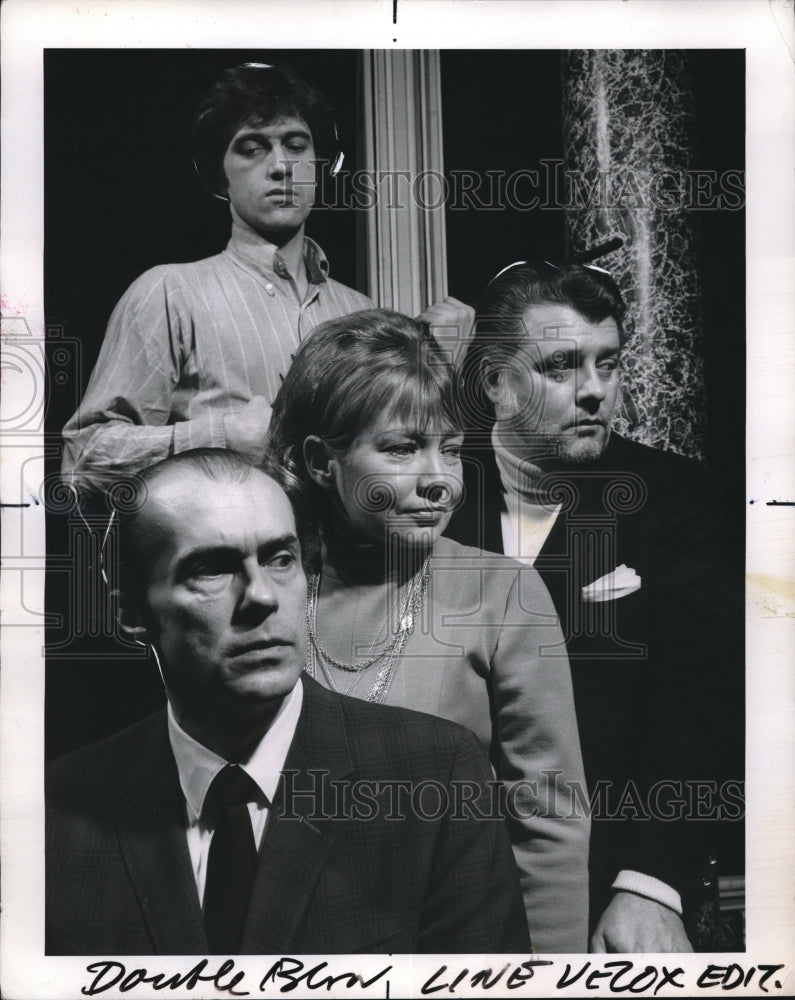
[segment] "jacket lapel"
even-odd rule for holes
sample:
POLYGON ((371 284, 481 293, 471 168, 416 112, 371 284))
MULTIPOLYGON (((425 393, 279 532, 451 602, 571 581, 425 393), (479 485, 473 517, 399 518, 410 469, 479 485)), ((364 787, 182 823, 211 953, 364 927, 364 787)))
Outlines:
POLYGON ((605 484, 604 477, 590 470, 572 470, 550 473, 545 479, 551 494, 562 497, 562 507, 534 563, 549 591, 558 612, 562 629, 567 642, 572 638, 572 628, 577 633, 583 626, 582 615, 587 612, 582 602, 582 587, 606 573, 606 561, 610 559, 609 533, 605 535, 605 517, 600 501, 600 493, 605 484))
POLYGON ((259 864, 241 948, 242 954, 286 954, 295 949, 302 919, 337 835, 338 824, 333 823, 333 799, 322 800, 321 785, 350 775, 352 766, 342 710, 337 696, 325 690, 305 674, 302 679, 304 690, 302 710, 260 849, 259 864))
POLYGON ((494 454, 490 445, 478 445, 470 442, 463 456, 464 472, 465 501, 456 511, 446 534, 463 544, 498 553, 504 553, 501 519, 501 484, 494 454))
POLYGON ((615 570, 622 560, 632 561, 623 542, 629 524, 620 520, 621 508, 634 485, 627 474, 612 468, 610 462, 615 449, 617 436, 613 435, 603 456, 592 466, 582 470, 574 469, 550 475, 550 485, 560 484, 560 494, 570 498, 564 505, 534 564, 548 589, 558 612, 570 660, 605 660, 635 658, 644 654, 643 645, 628 638, 635 629, 623 634, 628 627, 627 612, 637 603, 629 604, 628 599, 588 602, 583 599, 583 588, 615 570))
POLYGON ((142 916, 157 954, 201 954, 207 951, 201 911, 186 840, 182 794, 168 738, 165 712, 156 718, 140 755, 131 764, 126 780, 122 782, 117 814, 119 845, 138 900, 142 916))

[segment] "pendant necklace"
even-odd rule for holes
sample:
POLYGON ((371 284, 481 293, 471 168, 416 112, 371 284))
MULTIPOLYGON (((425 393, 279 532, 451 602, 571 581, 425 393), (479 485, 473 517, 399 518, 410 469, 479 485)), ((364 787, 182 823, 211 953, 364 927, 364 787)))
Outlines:
POLYGON ((331 688, 339 692, 329 667, 355 675, 343 694, 348 693, 356 681, 356 675, 379 661, 383 661, 372 686, 364 700, 381 704, 386 696, 407 639, 413 631, 416 618, 420 612, 428 580, 431 554, 429 553, 418 572, 410 578, 398 611, 397 621, 387 645, 381 652, 358 663, 347 663, 337 660, 326 651, 318 639, 316 628, 317 608, 321 576, 320 572, 311 575, 307 592, 306 611, 306 621, 308 637, 306 661, 306 669, 311 677, 318 679, 318 667, 331 688))

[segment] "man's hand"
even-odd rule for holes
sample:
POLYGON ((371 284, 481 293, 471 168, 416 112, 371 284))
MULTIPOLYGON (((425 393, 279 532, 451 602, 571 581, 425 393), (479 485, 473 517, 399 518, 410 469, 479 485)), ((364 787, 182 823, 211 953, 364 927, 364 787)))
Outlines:
POLYGON ((674 911, 654 901, 630 892, 617 891, 599 919, 590 943, 590 951, 596 953, 614 952, 627 953, 657 953, 692 952, 693 948, 688 939, 681 919, 674 911))
POLYGON ((254 396, 241 410, 225 413, 224 418, 224 429, 227 446, 255 465, 261 462, 265 454, 268 428, 271 416, 271 407, 263 396, 254 396))
POLYGON ((427 323, 433 328, 439 328, 440 341, 449 355, 457 354, 456 348, 457 344, 463 344, 470 335, 474 323, 475 313, 473 308, 453 297, 449 296, 443 300, 430 305, 415 319, 427 323))

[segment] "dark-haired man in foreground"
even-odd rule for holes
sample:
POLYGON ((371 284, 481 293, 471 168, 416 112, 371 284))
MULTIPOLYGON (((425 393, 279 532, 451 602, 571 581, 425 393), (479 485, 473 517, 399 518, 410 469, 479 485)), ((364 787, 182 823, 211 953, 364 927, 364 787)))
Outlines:
POLYGON ((682 918, 698 889, 719 818, 742 816, 742 603, 737 571, 722 514, 722 499, 710 476, 696 462, 624 439, 610 429, 618 397, 625 305, 611 276, 596 267, 529 262, 503 271, 490 285, 478 309, 475 334, 464 363, 469 427, 465 450, 466 505, 454 516, 449 533, 464 543, 502 552, 533 564, 548 587, 561 622, 571 666, 584 765, 593 808, 590 861, 591 950, 629 952, 691 951, 682 918))
POLYGON ((165 684, 169 707, 112 737, 53 762, 47 773, 46 951, 50 954, 252 954, 385 952, 525 952, 530 946, 516 867, 503 821, 474 818, 487 810, 488 765, 472 735, 452 724, 417 713, 363 703, 326 691, 305 676, 305 582, 291 503, 275 480, 231 453, 208 449, 175 456, 143 473, 140 508, 120 525, 123 567, 119 617, 127 634, 152 648, 165 684), (452 806, 459 791, 470 799, 463 811, 452 806))

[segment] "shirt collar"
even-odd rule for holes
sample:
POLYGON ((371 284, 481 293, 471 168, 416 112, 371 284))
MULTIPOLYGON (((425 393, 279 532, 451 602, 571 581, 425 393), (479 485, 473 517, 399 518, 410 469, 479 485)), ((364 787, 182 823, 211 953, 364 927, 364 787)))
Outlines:
MULTIPOLYGON (((289 272, 277 246, 266 240, 240 218, 233 218, 231 236, 225 252, 245 269, 270 280, 276 275, 282 278, 289 278, 289 272)), ((304 236, 303 256, 310 284, 322 284, 326 282, 329 272, 329 263, 322 250, 313 240, 304 236)))
MULTIPOLYGON (((281 772, 295 732, 302 705, 303 689, 300 680, 284 700, 271 725, 247 760, 239 763, 256 783, 269 805, 273 801, 281 772)), ((200 817, 207 792, 215 776, 228 762, 194 739, 180 727, 169 703, 167 712, 169 739, 177 767, 181 787, 186 801, 189 821, 195 821, 200 817)))

